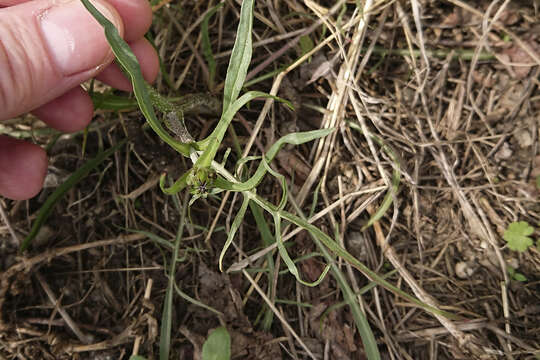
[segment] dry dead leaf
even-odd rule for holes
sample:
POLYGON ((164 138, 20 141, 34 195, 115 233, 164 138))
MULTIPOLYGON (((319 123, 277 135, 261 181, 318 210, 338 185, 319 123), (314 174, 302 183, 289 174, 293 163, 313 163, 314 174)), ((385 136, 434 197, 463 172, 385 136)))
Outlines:
POLYGON ((513 152, 508 143, 506 142, 504 142, 500 148, 495 154, 494 156, 496 160, 506 160, 510 158, 513 154, 513 152))
POLYGON ((453 28, 459 25, 462 25, 467 23, 472 19, 473 15, 472 13, 464 11, 460 7, 455 7, 453 12, 446 16, 440 25, 445 28, 453 28))
POLYGON ((531 134, 528 130, 524 129, 515 133, 514 137, 521 148, 526 148, 532 145, 533 143, 533 139, 531 134))
MULTIPOLYGON (((508 62, 509 67, 513 73, 513 76, 518 79, 523 79, 527 77, 532 67, 536 65, 534 61, 530 56, 521 46, 515 44, 510 47, 505 49, 499 54, 500 58, 504 62, 508 62)), ((526 41, 533 51, 537 53, 540 49, 540 45, 536 42, 534 38, 530 37, 526 41)))
POLYGON ((280 166, 292 177, 293 177, 298 184, 302 184, 310 174, 310 168, 292 151, 286 149, 282 149, 277 155, 276 158, 280 166))

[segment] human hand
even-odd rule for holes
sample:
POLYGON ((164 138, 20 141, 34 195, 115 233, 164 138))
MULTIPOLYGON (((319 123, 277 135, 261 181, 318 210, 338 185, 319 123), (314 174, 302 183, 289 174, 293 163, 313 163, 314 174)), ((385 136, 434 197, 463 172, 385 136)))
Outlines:
MULTIPOLYGON (((120 90, 130 91, 132 87, 117 65, 111 63, 114 58, 104 35, 103 29, 90 15, 79 0, 0 0, 0 121, 14 117, 30 111, 50 126, 61 131, 71 132, 80 130, 87 126, 93 116, 93 105, 89 95, 79 86, 83 82, 94 77, 120 90)), ((0 195, 19 200, 34 197, 41 189, 47 168, 47 158, 43 149, 37 145, 0 135, 0 195)), ((139 61, 146 81, 152 82, 158 74, 158 58, 153 48, 143 36, 151 25, 152 15, 148 0, 91 0, 99 11, 115 24, 123 38, 128 42, 139 61)))

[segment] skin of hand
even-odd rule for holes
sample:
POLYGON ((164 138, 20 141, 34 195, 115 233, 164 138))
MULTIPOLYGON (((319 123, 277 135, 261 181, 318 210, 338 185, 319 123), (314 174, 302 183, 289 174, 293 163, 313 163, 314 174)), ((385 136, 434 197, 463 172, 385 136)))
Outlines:
MULTIPOLYGON (((52 127, 61 131, 72 132, 86 128, 93 115, 93 105, 89 96, 80 85, 84 81, 95 78, 120 90, 131 91, 131 86, 117 65, 112 62, 114 58, 104 35, 103 29, 87 11, 79 0, 0 0, 0 121, 30 112, 52 127)), ((0 135, 0 195, 15 200, 21 200, 33 197, 41 190, 47 167, 47 158, 44 150, 37 145, 0 135)), ((143 75, 148 82, 155 81, 159 67, 158 58, 153 46, 143 37, 152 23, 152 12, 148 0, 91 0, 94 6, 113 23, 130 46, 140 62, 143 75)))

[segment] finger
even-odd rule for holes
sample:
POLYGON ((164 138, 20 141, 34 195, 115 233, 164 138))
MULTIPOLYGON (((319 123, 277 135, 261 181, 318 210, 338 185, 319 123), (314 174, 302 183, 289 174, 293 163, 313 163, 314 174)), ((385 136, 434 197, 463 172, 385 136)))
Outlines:
POLYGON ((121 16, 125 25, 124 39, 128 42, 137 40, 143 37, 150 27, 152 20, 152 12, 150 4, 148 0, 108 0, 116 9, 121 16))
POLYGON ((4 136, 0 136, 0 195, 15 200, 22 200, 30 198, 38 194, 42 187, 47 168, 47 158, 44 150, 38 146, 21 140, 18 140, 4 136))
MULTIPOLYGON (((159 71, 159 58, 153 46, 144 38, 141 39, 130 44, 130 46, 138 60, 140 64, 143 76, 147 82, 152 83, 156 78, 159 71)), ((105 83, 120 90, 127 91, 131 91, 132 87, 130 82, 122 72, 117 64, 113 63, 103 70, 96 78, 105 83)))
POLYGON ((75 132, 83 129, 88 125, 92 118, 94 108, 92 101, 84 89, 78 86, 46 104, 41 106, 33 111, 32 113, 50 126, 60 131, 67 132, 75 132))
MULTIPOLYGON (((32 113, 52 127, 58 130, 68 132, 78 131, 86 127, 91 120, 93 113, 93 105, 91 100, 87 93, 80 87, 76 87, 65 94, 34 110, 32 113)), ((159 60, 153 47, 146 39, 142 39, 130 45, 131 46, 141 65, 144 78, 150 83, 154 81, 157 75, 159 68, 159 60)), ((121 90, 130 91, 132 86, 116 64, 110 64, 97 78, 106 83, 121 90)))
MULTIPOLYGON (((35 108, 48 102, 97 74, 104 66, 112 61, 113 57, 101 27, 90 15, 79 0, 64 2, 53 0, 36 0, 0 10, 0 105, 0 120, 15 116, 35 108)), ((123 32, 123 27, 121 19, 114 7, 103 0, 92 0, 93 4, 123 32)))
MULTIPOLYGON (((113 5, 122 18, 125 28, 124 39, 127 41, 131 41, 136 40, 144 36, 144 35, 148 30, 152 21, 152 11, 148 0, 107 0, 112 5, 113 5)), ((0 0, 0 7, 17 5, 28 2, 31 0, 0 0)))

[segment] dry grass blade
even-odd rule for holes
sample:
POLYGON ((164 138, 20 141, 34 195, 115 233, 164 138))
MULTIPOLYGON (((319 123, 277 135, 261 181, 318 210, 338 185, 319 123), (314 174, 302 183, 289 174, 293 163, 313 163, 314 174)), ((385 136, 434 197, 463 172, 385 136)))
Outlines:
MULTIPOLYGON (((540 257, 536 242, 540 231, 540 82, 539 2, 501 0, 391 1, 247 0, 222 1, 152 0, 153 21, 147 37, 159 54, 161 72, 153 91, 138 79, 135 95, 160 103, 153 119, 147 103, 139 113, 136 98, 95 82, 91 87, 97 118, 85 133, 59 134, 31 116, 1 122, 0 134, 32 141, 46 149, 50 159, 46 190, 30 201, 0 200, 0 359, 18 358, 156 358, 162 340, 162 358, 197 358, 213 329, 228 329, 231 358, 291 359, 540 359, 538 334, 540 257), (46 197, 84 162, 80 154, 95 154, 127 137, 129 145, 108 158, 106 171, 93 172, 59 199, 28 253, 19 254, 17 237, 28 233, 46 197), (210 92, 213 99, 229 98, 218 111, 185 111, 186 99, 210 92), (173 194, 184 187, 194 195, 188 202, 191 220, 179 231, 181 212, 173 194), (290 134, 311 134, 320 134, 309 141, 281 141, 290 134), (157 187, 155 174, 165 172, 178 180, 171 188, 164 177, 157 187), (165 142, 150 131, 141 115, 148 115, 165 142), (187 133, 196 140, 187 147, 175 141, 187 133), (294 111, 274 100, 289 99, 294 111), (228 64, 230 56, 241 61, 228 64)), ((114 45, 134 74, 140 75, 127 45, 114 45)), ((120 41, 109 27, 108 36, 120 41)))

